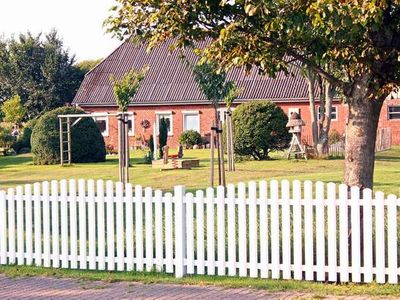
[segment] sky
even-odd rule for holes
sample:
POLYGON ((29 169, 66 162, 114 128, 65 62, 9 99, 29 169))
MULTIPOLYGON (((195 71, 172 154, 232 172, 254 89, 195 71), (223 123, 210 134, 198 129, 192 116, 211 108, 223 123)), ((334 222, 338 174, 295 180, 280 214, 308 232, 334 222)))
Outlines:
POLYGON ((121 43, 117 38, 112 38, 110 34, 106 34, 102 24, 109 14, 108 10, 115 2, 112 0, 0 0, 0 36, 7 38, 13 35, 17 37, 21 33, 25 33, 29 31, 35 34, 42 32, 48 32, 53 28, 57 29, 59 36, 64 40, 64 47, 69 49, 71 54, 75 54, 77 61, 93 59, 103 58, 112 52, 121 43))

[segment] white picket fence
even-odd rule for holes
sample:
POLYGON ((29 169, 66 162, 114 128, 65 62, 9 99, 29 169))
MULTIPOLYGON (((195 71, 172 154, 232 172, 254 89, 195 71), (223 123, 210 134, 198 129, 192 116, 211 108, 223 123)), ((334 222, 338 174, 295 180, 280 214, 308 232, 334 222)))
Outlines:
POLYGON ((121 183, 87 180, 64 180, 33 184, 0 192, 0 263, 76 269, 131 271, 156 270, 174 274, 179 278, 187 274, 199 274, 323 281, 360 282, 397 283, 400 275, 398 249, 398 209, 400 201, 396 196, 390 195, 385 199, 383 192, 376 192, 374 198, 371 190, 363 190, 361 200, 359 189, 352 187, 349 194, 347 186, 341 185, 295 181, 291 184, 287 180, 231 185, 227 187, 208 188, 206 192, 186 193, 183 186, 176 186, 172 194, 128 184, 124 189, 121 183))

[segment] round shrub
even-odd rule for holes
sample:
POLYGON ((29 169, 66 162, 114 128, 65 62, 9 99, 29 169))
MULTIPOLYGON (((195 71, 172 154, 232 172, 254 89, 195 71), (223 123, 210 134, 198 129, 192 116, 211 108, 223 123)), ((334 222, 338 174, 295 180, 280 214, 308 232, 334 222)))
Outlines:
POLYGON ((182 133, 179 138, 179 143, 186 147, 193 147, 194 145, 198 145, 202 143, 202 139, 200 133, 194 130, 189 130, 182 132, 182 133))
MULTIPOLYGON (((81 114, 85 112, 79 108, 69 107, 61 107, 46 113, 39 118, 33 130, 31 139, 34 164, 56 164, 60 162, 60 143, 59 120, 57 116, 63 114, 81 114)), ((98 127, 92 118, 82 118, 76 125, 71 128, 72 149, 72 162, 76 163, 89 162, 104 162, 106 154, 104 140, 98 127)), ((64 130, 67 128, 64 124, 64 130)))
POLYGON ((283 110, 270 101, 252 101, 241 105, 234 110, 232 118, 234 133, 234 149, 236 154, 243 156, 251 156, 257 160, 261 160, 269 158, 269 151, 276 150, 282 150, 288 147, 290 140, 290 135, 286 126, 288 119, 283 110))

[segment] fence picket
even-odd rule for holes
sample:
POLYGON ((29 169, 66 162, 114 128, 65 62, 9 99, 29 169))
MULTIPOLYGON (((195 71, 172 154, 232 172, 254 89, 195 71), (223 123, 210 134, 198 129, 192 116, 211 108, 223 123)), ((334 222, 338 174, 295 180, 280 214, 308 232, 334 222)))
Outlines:
POLYGON ((112 181, 106 181, 106 201, 107 205, 106 214, 107 221, 106 219, 107 242, 107 270, 112 271, 115 269, 115 237, 114 214, 114 185, 112 181))
MULTIPOLYGON (((126 232, 126 237, 125 235, 126 243, 127 268, 127 271, 132 271, 134 267, 134 245, 133 222, 134 224, 133 215, 133 189, 132 184, 128 183, 125 188, 126 198, 126 206, 125 204, 126 210, 125 214, 126 232)), ((160 222, 162 222, 162 218, 161 217, 160 222)))
POLYGON ((117 182, 115 186, 116 188, 116 210, 115 214, 116 222, 116 233, 115 231, 116 236, 117 258, 117 271, 124 271, 124 234, 125 236, 124 226, 123 197, 124 197, 123 190, 124 187, 122 182, 117 182))
MULTIPOLYGON (((267 188, 267 182, 262 180, 259 184, 260 211, 259 221, 260 225, 260 251, 261 273, 261 278, 268 278, 268 257, 269 253, 268 248, 268 222, 267 201, 268 197, 267 188)), ((236 250, 236 248, 233 249, 236 250)))
POLYGON ((186 232, 185 219, 186 221, 185 212, 185 207, 184 200, 185 188, 182 186, 175 186, 174 189, 175 216, 175 265, 176 269, 175 270, 175 274, 176 278, 182 278, 185 274, 185 266, 184 262, 186 255, 186 232))
POLYGON ((291 245, 290 226, 290 185, 288 180, 283 180, 281 183, 282 208, 281 222, 282 232, 282 251, 283 273, 283 279, 290 279, 291 277, 290 261, 291 257, 291 253, 290 249, 291 245))
POLYGON ((155 193, 155 232, 156 254, 156 267, 157 271, 162 271, 163 269, 163 236, 162 221, 163 217, 162 212, 162 191, 160 190, 156 190, 155 193))
POLYGON ((96 222, 95 199, 95 184, 94 180, 87 180, 88 194, 88 253, 89 269, 92 270, 96 269, 96 222))
POLYGON ((348 189, 347 185, 341 184, 339 187, 339 225, 340 237, 339 241, 340 245, 339 247, 340 251, 339 250, 340 272, 340 282, 349 282, 349 264, 348 241, 349 230, 348 223, 348 203, 347 205, 348 197, 348 189))
POLYGON ((24 250, 24 209, 23 204, 24 206, 23 197, 23 190, 22 186, 18 186, 16 189, 16 197, 17 227, 17 264, 22 266, 25 262, 24 255, 25 254, 24 250))
POLYGON ((249 246, 249 250, 250 272, 250 277, 254 278, 258 277, 258 266, 257 268, 258 260, 258 244, 257 211, 257 186, 256 182, 252 181, 248 183, 249 191, 249 246))
POLYGON ((166 266, 166 273, 173 273, 173 228, 172 205, 172 194, 170 193, 166 193, 165 196, 165 222, 164 220, 165 228, 165 246, 166 266))
POLYGON ((6 192, 2 190, 0 190, 0 264, 4 265, 7 264, 7 204, 6 206, 7 199, 6 192))
POLYGON ((143 207, 142 200, 143 202, 142 195, 142 188, 140 185, 136 185, 135 188, 135 214, 136 236, 136 270, 139 271, 143 271, 143 267, 144 263, 143 259, 144 255, 143 248, 143 207))
POLYGON ((153 267, 153 254, 154 256, 153 249, 153 212, 152 193, 152 189, 146 186, 145 191, 145 235, 146 243, 145 250, 146 260, 145 258, 146 265, 146 269, 147 271, 151 271, 153 267))
POLYGON ((388 243, 387 247, 388 251, 388 272, 389 270, 388 282, 392 284, 398 284, 398 263, 397 259, 398 249, 397 226, 397 199, 395 195, 389 195, 388 198, 388 240, 387 238, 388 243))
POLYGON ((207 188, 206 192, 207 214, 207 275, 215 275, 215 245, 214 212, 214 188, 207 188))
POLYGON ((26 238, 26 264, 28 265, 32 265, 33 263, 33 239, 32 235, 33 231, 33 227, 32 206, 32 185, 26 183, 25 188, 25 208, 26 238))
POLYGON ((360 191, 358 187, 352 187, 351 190, 351 256, 352 278, 352 282, 361 282, 360 261, 361 263, 360 239, 360 191))
POLYGON ((238 183, 238 220, 240 220, 238 226, 239 257, 239 276, 243 277, 247 276, 247 227, 246 204, 246 187, 244 183, 238 183))
POLYGON ((325 273, 324 269, 325 263, 325 223, 324 200, 324 184, 320 181, 316 183, 316 245, 317 267, 317 280, 321 281, 325 280, 325 273))
POLYGON ((372 231, 372 193, 371 189, 364 189, 363 192, 363 238, 364 270, 364 282, 372 282, 373 278, 373 271, 372 273, 373 262, 372 231))
POLYGON ((60 209, 61 221, 61 264, 62 268, 68 268, 69 266, 69 259, 68 244, 69 240, 68 231, 68 201, 67 203, 68 192, 67 181, 65 180, 61 180, 60 183, 60 197, 61 205, 60 209))
POLYGON ((294 279, 298 280, 302 280, 302 258, 303 254, 302 241, 302 223, 301 190, 301 182, 297 180, 293 182, 293 243, 294 275, 294 279))
POLYGON ((328 183, 327 187, 328 201, 328 208, 327 212, 328 218, 328 255, 328 280, 331 282, 337 282, 337 232, 336 223, 337 219, 336 212, 336 185, 333 183, 328 183))
POLYGON ((196 221, 197 255, 197 274, 201 275, 205 274, 205 266, 204 262, 205 258, 204 251, 204 233, 205 229, 204 222, 204 192, 202 191, 197 191, 196 194, 196 221))
POLYGON ((225 188, 222 186, 218 186, 217 189, 217 239, 218 263, 219 261, 218 270, 218 275, 222 276, 225 275, 225 260, 226 262, 225 253, 225 188))
POLYGON ((277 280, 280 276, 280 270, 279 266, 280 262, 280 255, 279 226, 279 207, 278 203, 279 197, 279 190, 278 181, 272 180, 270 184, 271 200, 272 201, 271 206, 271 244, 272 266, 272 278, 277 280))
POLYGON ((77 231, 77 203, 76 198, 77 194, 76 181, 74 180, 69 180, 69 194, 70 216, 70 220, 69 218, 70 226, 70 246, 71 258, 70 265, 72 269, 77 269, 78 267, 78 254, 77 231))
POLYGON ((311 181, 304 181, 304 200, 305 204, 304 211, 304 221, 305 243, 305 276, 306 280, 314 280, 314 273, 313 269, 314 261, 314 236, 313 231, 314 233, 313 222, 313 190, 312 192, 313 187, 311 181))
POLYGON ((106 266, 105 253, 106 246, 105 237, 105 219, 104 196, 104 180, 98 180, 96 184, 97 200, 97 232, 98 262, 98 266, 99 270, 105 270, 106 266))
POLYGON ((8 190, 8 241, 9 263, 11 264, 15 264, 16 260, 16 246, 15 244, 16 242, 15 237, 16 239, 15 226, 15 193, 14 189, 10 188, 8 190))
POLYGON ((227 186, 227 206, 228 229, 227 227, 228 235, 228 240, 227 238, 228 246, 228 272, 229 276, 236 276, 236 217, 235 206, 236 208, 235 199, 235 187, 232 183, 227 186))
POLYGON ((194 238, 193 217, 193 194, 191 193, 187 193, 186 196, 186 240, 187 246, 186 244, 187 264, 186 262, 187 268, 187 273, 190 274, 194 274, 195 270, 194 265, 194 238))
POLYGON ((376 283, 385 283, 385 249, 384 220, 384 194, 381 192, 377 192, 375 195, 376 200, 375 213, 375 222, 376 230, 375 234, 376 238, 375 240, 375 244, 376 250, 375 248, 376 271, 376 283))
POLYGON ((87 262, 86 239, 86 193, 85 180, 81 179, 78 182, 78 200, 79 206, 78 204, 79 214, 79 269, 87 269, 87 262))
POLYGON ((60 264, 60 259, 59 255, 60 251, 59 246, 60 241, 59 240, 60 235, 59 228, 59 214, 58 191, 58 183, 56 180, 52 180, 54 181, 51 181, 51 204, 52 228, 52 237, 51 235, 52 243, 52 267, 57 268, 59 268, 60 264))
MULTIPOLYGON (((51 219, 50 208, 50 195, 49 182, 46 181, 42 183, 43 211, 43 267, 51 267, 51 228, 50 224, 51 219)), ((35 211, 35 224, 34 222, 35 230, 35 253, 38 246, 39 251, 39 255, 41 255, 41 245, 40 226, 37 235, 38 233, 39 242, 40 243, 36 244, 36 233, 37 229, 36 217, 36 213, 40 213, 40 208, 37 212, 35 211)), ((40 202, 40 184, 35 182, 34 187, 34 201, 35 209, 36 211, 36 202, 40 202)), ((35 263, 37 266, 37 262, 35 259, 35 263)))

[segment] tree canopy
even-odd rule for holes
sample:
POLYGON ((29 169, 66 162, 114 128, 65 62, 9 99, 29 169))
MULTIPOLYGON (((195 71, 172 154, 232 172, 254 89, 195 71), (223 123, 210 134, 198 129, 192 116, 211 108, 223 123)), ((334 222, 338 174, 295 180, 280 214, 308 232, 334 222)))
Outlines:
POLYGON ((27 117, 30 118, 38 116, 44 112, 63 105, 72 100, 83 78, 83 74, 78 68, 74 66, 74 56, 69 53, 63 46, 63 42, 55 30, 47 34, 43 34, 33 35, 29 32, 7 40, 0 38, 0 102, 15 95, 19 95, 23 104, 27 110, 27 117))
POLYGON ((21 104, 21 100, 19 96, 17 95, 7 100, 2 104, 1 109, 1 110, 3 114, 3 121, 8 122, 15 124, 18 124, 22 122, 24 117, 25 117, 26 111, 25 107, 21 104))

